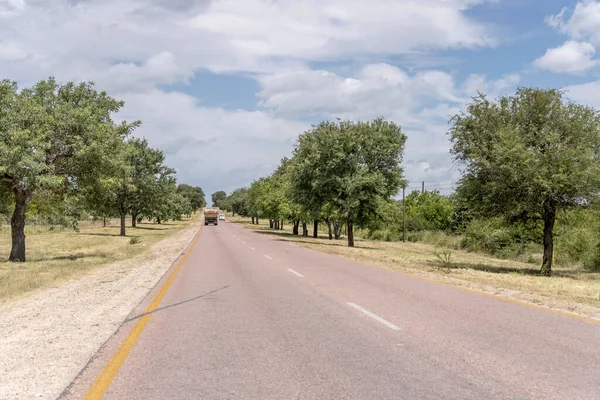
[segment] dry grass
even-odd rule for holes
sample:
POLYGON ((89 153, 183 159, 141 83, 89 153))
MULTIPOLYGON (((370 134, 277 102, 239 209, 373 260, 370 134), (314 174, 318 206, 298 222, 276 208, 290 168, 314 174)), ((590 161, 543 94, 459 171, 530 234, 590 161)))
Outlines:
POLYGON ((317 239, 291 235, 291 226, 287 226, 283 231, 275 231, 268 229, 268 221, 261 221, 261 225, 253 225, 246 218, 230 217, 228 219, 250 229, 263 233, 276 236, 282 240, 292 241, 302 246, 327 253, 341 256, 365 263, 388 269, 432 278, 439 281, 545 306, 564 310, 600 319, 600 273, 589 273, 579 269, 556 266, 553 277, 543 277, 538 275, 538 266, 517 261, 499 259, 483 254, 470 253, 459 250, 452 250, 449 263, 443 262, 437 255, 447 249, 421 243, 384 242, 357 239, 354 248, 347 248, 345 240, 329 241, 322 232, 317 239))
POLYGON ((68 230, 39 232, 27 234, 26 245, 26 263, 13 263, 6 261, 10 252, 10 237, 0 237, 0 255, 5 259, 0 262, 0 303, 40 288, 47 288, 70 279, 76 278, 95 269, 108 265, 114 262, 131 258, 149 249, 152 245, 190 225, 196 216, 189 219, 161 224, 139 223, 137 228, 127 227, 127 237, 120 237, 118 220, 111 221, 110 225, 103 227, 101 222, 87 225, 78 232, 68 230))

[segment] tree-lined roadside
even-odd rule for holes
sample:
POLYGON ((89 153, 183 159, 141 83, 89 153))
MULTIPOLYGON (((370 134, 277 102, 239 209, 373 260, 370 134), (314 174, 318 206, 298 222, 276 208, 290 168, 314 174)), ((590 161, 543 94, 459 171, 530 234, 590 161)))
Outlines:
POLYGON ((219 207, 250 218, 254 223, 267 218, 270 229, 281 230, 286 223, 294 235, 308 236, 310 227, 315 238, 321 223, 326 224, 329 239, 341 239, 343 227, 349 248, 354 246, 356 229, 365 237, 387 240, 421 240, 431 231, 447 242, 460 242, 458 249, 485 251, 515 258, 527 253, 527 262, 538 262, 537 253, 542 249, 540 274, 551 275, 555 257, 556 231, 560 233, 560 259, 588 272, 600 271, 600 238, 593 230, 600 203, 600 113, 595 109, 568 101, 562 91, 520 87, 514 95, 491 99, 482 94, 474 97, 465 110, 451 118, 449 129, 451 152, 462 174, 454 194, 445 196, 437 192, 414 191, 403 201, 398 201, 399 189, 407 186, 400 166, 406 138, 398 125, 380 118, 369 122, 324 121, 298 136, 291 159, 284 158, 279 166, 270 176, 257 179, 249 187, 235 190, 229 196, 212 198, 219 207), (571 243, 565 240, 571 233, 578 239, 571 243))
POLYGON ((176 184, 175 170, 164 165, 165 157, 161 149, 152 149, 146 140, 132 137, 133 131, 140 126, 141 121, 116 123, 111 117, 125 105, 104 92, 97 92, 91 82, 61 84, 50 78, 39 82, 32 87, 19 89, 16 83, 8 80, 0 81, 0 211, 5 214, 11 213, 11 236, 10 261, 25 262, 27 253, 25 231, 26 217, 32 215, 45 218, 51 223, 71 226, 77 231, 77 221, 90 218, 106 220, 115 217, 120 217, 120 236, 126 236, 126 218, 130 216, 132 228, 144 219, 158 223, 170 220, 180 220, 185 216, 189 217, 205 204, 202 188, 176 184))

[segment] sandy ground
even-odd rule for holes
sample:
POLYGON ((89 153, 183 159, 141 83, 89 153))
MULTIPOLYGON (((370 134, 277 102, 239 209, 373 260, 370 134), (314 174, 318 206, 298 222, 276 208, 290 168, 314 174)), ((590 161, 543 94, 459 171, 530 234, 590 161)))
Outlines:
POLYGON ((200 228, 200 220, 173 236, 155 244, 149 251, 132 259, 118 262, 77 280, 43 291, 32 296, 5 304, 0 311, 0 399, 55 399, 71 382, 101 346, 118 328, 127 316, 156 284, 191 241, 200 228))

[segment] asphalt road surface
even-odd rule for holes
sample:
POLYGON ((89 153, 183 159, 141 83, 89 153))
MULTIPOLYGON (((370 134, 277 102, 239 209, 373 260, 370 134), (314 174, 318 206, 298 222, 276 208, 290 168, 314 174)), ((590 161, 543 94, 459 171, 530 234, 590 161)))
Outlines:
MULTIPOLYGON (((600 399, 600 325, 500 300, 309 250, 257 233, 245 230, 236 224, 223 222, 218 226, 204 227, 197 242, 163 299, 105 393, 104 399, 507 399, 600 399)), ((123 338, 124 333, 113 338, 65 394, 65 398, 81 398, 123 338)), ((134 314, 120 331, 128 332, 137 319, 134 314)))

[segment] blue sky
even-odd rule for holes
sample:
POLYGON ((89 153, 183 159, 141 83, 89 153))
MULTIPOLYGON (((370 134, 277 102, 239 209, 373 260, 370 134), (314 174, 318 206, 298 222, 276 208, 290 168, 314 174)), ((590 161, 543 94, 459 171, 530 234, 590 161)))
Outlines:
POLYGON ((0 77, 16 80, 24 87, 51 75, 62 81, 94 80, 98 87, 127 103, 116 119, 142 119, 142 127, 135 133, 166 152, 167 162, 178 170, 179 181, 202 186, 208 194, 220 189, 230 191, 274 170, 282 157, 290 155, 295 137, 319 119, 333 118, 368 119, 383 115, 401 125, 408 137, 403 166, 411 187, 425 186, 450 192, 461 172, 448 155, 447 122, 479 90, 495 97, 513 92, 517 86, 565 87, 571 99, 600 108, 600 70, 596 51, 600 44, 600 0, 369 0, 58 0, 0 0, 0 77))

